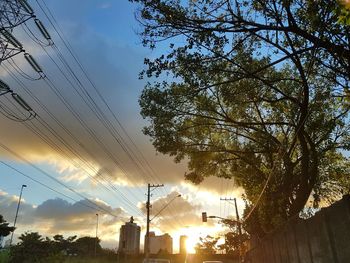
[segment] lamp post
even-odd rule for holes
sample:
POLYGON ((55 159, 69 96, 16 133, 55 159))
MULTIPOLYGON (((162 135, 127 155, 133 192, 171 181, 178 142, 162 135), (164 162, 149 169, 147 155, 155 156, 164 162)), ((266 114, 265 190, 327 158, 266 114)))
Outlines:
POLYGON ((155 215, 149 220, 151 221, 155 218, 165 209, 173 202, 176 198, 181 197, 181 194, 177 194, 179 195, 173 197, 168 203, 163 206, 163 208, 162 208, 158 211, 156 215, 155 215))
MULTIPOLYGON (((145 239, 146 243, 145 249, 146 259, 150 258, 149 257, 150 252, 149 235, 149 228, 150 222, 154 219, 165 209, 173 202, 176 198, 181 197, 181 194, 179 194, 174 197, 166 204, 150 219, 149 220, 150 204, 149 200, 148 198, 147 207, 147 223, 146 240, 145 239)), ((148 196, 150 196, 149 194, 148 196)))
MULTIPOLYGON (((21 188, 20 194, 17 206, 16 213, 14 221, 14 223, 13 227, 15 228, 17 220, 19 209, 21 201, 23 190, 26 186, 27 188, 27 185, 22 185, 21 188)), ((13 237, 15 229, 12 232, 10 242, 10 246, 12 245, 13 237)))
POLYGON ((97 246, 98 232, 98 216, 99 216, 97 212, 96 214, 96 229, 95 242, 94 255, 96 258, 97 246))

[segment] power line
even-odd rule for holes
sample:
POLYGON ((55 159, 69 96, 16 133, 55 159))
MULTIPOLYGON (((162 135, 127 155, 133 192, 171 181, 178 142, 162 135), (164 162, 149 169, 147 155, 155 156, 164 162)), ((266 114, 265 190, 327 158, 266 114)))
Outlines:
MULTIPOLYGON (((112 115, 114 119, 118 124, 119 125, 126 136, 140 155, 142 160, 146 163, 146 166, 150 169, 151 173, 150 175, 153 176, 157 177, 152 167, 151 167, 142 153, 128 134, 125 129, 112 110, 89 76, 87 72, 79 60, 72 47, 69 42, 70 41, 65 40, 64 35, 64 33, 60 29, 59 25, 57 21, 50 10, 47 5, 44 1, 42 1, 47 10, 47 12, 44 9, 40 3, 36 0, 36 1, 39 6, 60 38, 69 52, 80 68, 85 76, 88 80, 100 99, 101 99, 106 107, 112 115), (49 15, 47 13, 49 13, 51 17, 50 19, 49 15), (57 27, 53 24, 56 23, 57 27), (53 20, 54 22, 51 21, 53 20)), ((136 157, 138 156, 137 155, 133 153, 136 157)))
POLYGON ((68 186, 57 179, 34 164, 26 159, 24 157, 17 153, 12 150, 2 143, 0 141, 0 147, 2 148, 13 155, 14 156, 33 168, 35 169, 44 175, 57 183, 70 191, 74 193, 93 205, 100 209, 100 211, 104 211, 106 213, 111 215, 115 217, 118 217, 114 215, 109 211, 93 202, 89 199, 83 195, 72 188, 73 187, 68 186))
MULTIPOLYGON (((3 161, 0 160, 0 163, 15 171, 25 177, 42 186, 62 196, 75 202, 76 204, 87 207, 95 211, 100 211, 105 213, 106 212, 95 207, 93 207, 87 204, 80 202, 77 200, 55 189, 45 184, 23 172, 8 164, 3 161)), ((108 214, 114 217, 118 217, 112 214, 108 214)))
MULTIPOLYGON (((56 129, 50 127, 48 123, 39 116, 38 115, 37 121, 42 125, 64 145, 84 163, 88 166, 94 171, 94 167, 88 164, 88 162, 82 157, 73 149, 72 149, 70 144, 63 139, 56 131, 56 129)), ((7 67, 4 64, 3 66, 5 69, 17 82, 44 110, 48 114, 59 124, 61 128, 64 128, 66 132, 69 132, 57 118, 55 118, 52 114, 25 85, 15 76, 10 72, 9 72, 7 67)), ((61 155, 65 152, 54 142, 47 136, 43 137, 40 133, 42 133, 41 129, 37 128, 35 132, 28 124, 25 126, 38 136, 61 155)), ((85 168, 80 165, 76 163, 69 156, 66 158, 69 162, 73 162, 73 165, 79 168, 87 173, 89 177, 98 183, 105 187, 100 181, 88 172, 85 168)), ((117 188, 113 190, 117 190, 128 203, 132 204, 117 188)), ((69 135, 73 136, 74 140, 77 141, 77 138, 73 134, 69 133, 69 135)), ((106 181, 110 187, 113 187, 110 182, 106 181)), ((80 141, 76 142, 81 146, 83 145, 80 141)), ((139 208, 137 211, 139 212, 139 208)), ((34 125, 34 123, 31 124, 34 125)))
MULTIPOLYGON (((60 51, 52 42, 52 47, 56 52, 61 62, 78 84, 80 92, 76 89, 77 94, 81 97, 86 104, 119 144, 130 159, 135 165, 139 173, 147 176, 148 172, 145 172, 146 167, 151 170, 150 177, 156 176, 152 168, 139 150, 117 118, 88 75, 82 65, 72 51, 69 43, 67 44, 58 31, 57 32, 58 34, 77 63, 93 87, 100 98, 111 113, 131 143, 138 152, 140 157, 136 154, 124 140, 121 135, 92 98, 92 97, 87 91, 82 83, 64 58, 63 54, 60 51), (141 164, 146 162, 146 166, 141 164)), ((111 153, 103 142, 99 140, 94 131, 88 127, 79 113, 75 110, 67 99, 60 95, 59 91, 52 81, 44 74, 40 70, 39 74, 39 78, 44 78, 45 82, 67 108, 83 127, 97 143, 101 148, 101 144, 104 151, 107 155, 126 176, 127 173, 115 156, 111 153)), ((41 46, 44 46, 43 42, 39 40, 25 23, 23 27, 27 28, 26 34, 33 36, 32 40, 41 46)), ((32 80, 36 80, 28 75, 20 69, 14 61, 11 65, 19 74, 28 79, 32 80)), ((56 29, 52 22, 43 9, 42 10, 45 14, 54 28, 56 30, 56 29)), ((75 86, 67 78, 67 80, 74 88, 75 86)), ((38 2, 37 2, 41 8, 42 8, 38 2)))

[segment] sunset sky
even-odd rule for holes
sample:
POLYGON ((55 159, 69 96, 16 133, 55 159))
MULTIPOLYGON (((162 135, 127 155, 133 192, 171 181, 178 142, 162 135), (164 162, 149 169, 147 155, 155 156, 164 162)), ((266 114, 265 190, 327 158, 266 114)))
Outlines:
MULTIPOLYGON (((138 80, 138 74, 144 68, 143 61, 145 57, 154 58, 163 50, 159 49, 152 51, 143 47, 137 33, 141 30, 134 16, 137 6, 125 0, 104 1, 100 0, 45 0, 48 10, 41 0, 29 0, 37 16, 43 22, 56 46, 47 46, 31 18, 25 25, 15 28, 13 34, 23 45, 24 49, 34 57, 43 70, 46 77, 40 80, 21 53, 0 65, 0 76, 14 91, 22 96, 38 115, 34 120, 23 122, 16 122, 0 115, 0 212, 8 222, 13 223, 21 185, 25 184, 15 237, 26 231, 35 231, 45 236, 57 234, 95 236, 96 213, 100 214, 99 233, 103 246, 113 248, 117 247, 120 226, 132 216, 142 228, 142 244, 145 231, 145 207, 147 184, 165 184, 164 188, 154 189, 152 199, 152 214, 154 215, 172 199, 173 203, 151 222, 151 230, 157 233, 168 233, 174 237, 174 250, 178 250, 179 235, 189 234, 189 242, 193 244, 202 236, 218 234, 225 230, 214 219, 205 224, 201 222, 201 212, 223 217, 233 217, 235 207, 227 202, 220 201, 220 197, 237 197, 241 214, 244 204, 241 199, 242 191, 230 180, 211 178, 198 187, 185 181, 186 163, 175 164, 171 158, 155 152, 151 144, 150 139, 142 134, 142 127, 148 123, 141 118, 138 101, 141 91, 147 80, 138 80), (89 78, 82 71, 70 52, 77 56, 89 78), (51 190, 33 181, 29 177, 51 188, 51 190), (48 20, 49 9, 55 19, 48 20), (92 209, 96 203, 101 211, 92 209), (56 30, 67 42, 63 42, 56 30), (68 186, 64 187, 52 178, 68 186)), ((0 96, 0 102, 21 116, 22 112, 16 109, 10 96, 0 96)))

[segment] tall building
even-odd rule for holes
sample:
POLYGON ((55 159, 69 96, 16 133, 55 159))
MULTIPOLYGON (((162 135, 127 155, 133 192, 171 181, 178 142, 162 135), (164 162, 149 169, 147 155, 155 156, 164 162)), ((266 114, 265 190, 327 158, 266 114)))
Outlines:
POLYGON ((134 221, 133 217, 130 217, 130 222, 126 222, 120 229, 119 245, 118 252, 120 252, 131 255, 139 254, 140 248, 140 235, 141 229, 134 221))
POLYGON ((179 252, 181 254, 185 254, 187 253, 187 249, 186 242, 188 238, 186 235, 181 235, 180 237, 179 252))
POLYGON ((157 236, 156 236, 154 232, 149 232, 149 241, 150 245, 149 246, 150 250, 150 254, 166 253, 171 254, 173 253, 173 240, 171 236, 167 233, 163 235, 157 236))

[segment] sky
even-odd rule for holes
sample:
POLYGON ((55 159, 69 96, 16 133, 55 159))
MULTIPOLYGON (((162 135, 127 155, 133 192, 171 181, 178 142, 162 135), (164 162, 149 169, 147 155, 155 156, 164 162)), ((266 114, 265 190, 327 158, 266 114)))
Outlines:
POLYGON ((164 184, 164 187, 155 188, 151 198, 152 206, 151 215, 156 215, 163 207, 167 206, 151 223, 151 230, 158 234, 169 233, 174 239, 174 250, 178 251, 179 235, 191 233, 189 240, 193 245, 200 236, 223 234, 224 228, 216 221, 201 223, 201 214, 204 210, 210 215, 232 218, 235 206, 219 198, 237 198, 240 214, 243 210, 242 189, 236 187, 233 180, 210 178, 197 187, 184 180, 186 162, 176 163, 169 157, 156 152, 152 146, 150 139, 142 134, 142 128, 147 125, 147 120, 142 119, 138 102, 142 89, 148 80, 139 80, 138 75, 143 68, 144 57, 153 58, 167 50, 165 46, 152 51, 142 46, 138 32, 142 31, 135 17, 137 6, 125 0, 104 1, 100 0, 29 0, 37 18, 44 24, 55 45, 50 45, 42 36, 32 19, 14 29, 12 33, 22 44, 26 52, 32 55, 44 73, 38 74, 28 63, 22 53, 2 62, 0 68, 0 78, 25 100, 37 115, 34 119, 20 122, 9 119, 9 112, 18 119, 25 119, 29 113, 22 110, 9 94, 0 97, 0 156, 0 212, 11 225, 14 221, 21 185, 25 184, 15 234, 15 243, 19 235, 27 231, 36 231, 45 236, 62 235, 95 236, 96 212, 99 217, 99 236, 104 247, 117 248, 120 226, 132 216, 142 228, 142 237, 145 232, 145 207, 147 184, 164 184))

